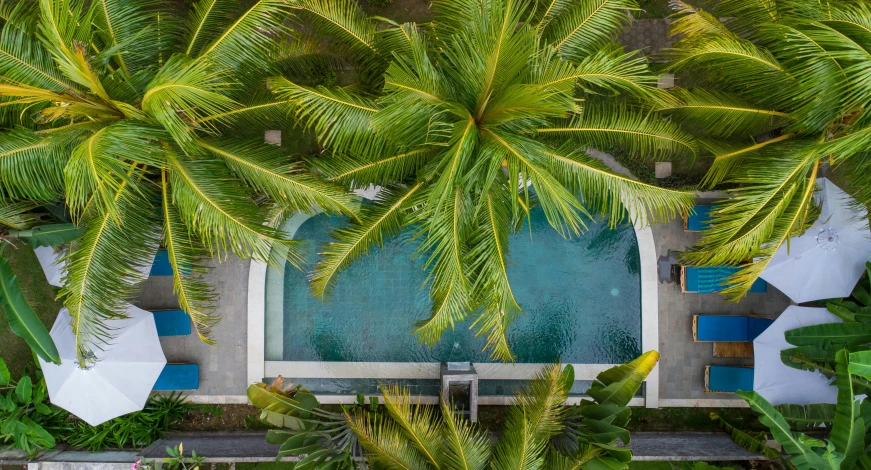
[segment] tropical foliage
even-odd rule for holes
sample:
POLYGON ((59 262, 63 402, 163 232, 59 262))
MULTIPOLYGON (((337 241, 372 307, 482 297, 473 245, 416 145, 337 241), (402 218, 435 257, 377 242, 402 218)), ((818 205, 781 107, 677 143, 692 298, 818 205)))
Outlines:
POLYGON ((56 436, 68 428, 65 422, 68 414, 59 408, 49 403, 45 382, 39 374, 35 380, 25 373, 18 381, 13 381, 4 361, 0 358, 0 420, 0 438, 4 445, 22 450, 32 457, 41 450, 53 448, 56 444, 56 436))
MULTIPOLYGON (((866 263, 866 276, 858 283, 849 299, 838 299, 827 302, 827 307, 830 312, 843 320, 843 322, 813 325, 785 331, 785 340, 794 347, 781 351, 781 360, 788 366, 800 369, 820 372, 828 377, 832 377, 837 374, 837 355, 842 350, 852 353, 871 354, 871 293, 869 289, 871 281, 871 263, 866 263)), ((871 395, 871 382, 859 375, 854 375, 851 379, 857 392, 871 395)))
POLYGON ((785 0, 719 0, 711 13, 677 0, 671 1, 676 11, 670 32, 681 37, 667 54, 669 66, 688 87, 673 91, 674 102, 663 105, 657 112, 663 116, 672 116, 697 137, 707 152, 713 155, 713 162, 702 185, 708 188, 725 182, 738 188, 729 191, 730 197, 717 203, 710 228, 692 250, 684 255, 684 262, 696 265, 743 265, 724 293, 735 299, 742 297, 766 266, 775 251, 814 222, 818 214, 812 198, 822 163, 829 163, 850 181, 850 193, 864 205, 871 201, 871 175, 868 149, 871 145, 871 79, 871 5, 868 1, 828 2, 785 0))
POLYGON ((379 25, 357 10, 353 1, 337 1, 314 22, 332 21, 331 38, 353 53, 351 60, 361 81, 344 88, 308 87, 282 77, 270 80, 270 88, 280 100, 290 101, 301 122, 314 131, 329 157, 313 162, 328 179, 351 189, 380 188, 374 203, 365 205, 348 227, 332 233, 335 241, 325 245, 312 277, 312 292, 326 298, 343 268, 405 229, 413 233, 429 274, 429 287, 433 305, 430 317, 416 325, 415 335, 426 344, 436 342, 444 330, 473 317, 472 328, 487 339, 486 347, 496 359, 513 359, 505 332, 520 310, 507 276, 508 236, 535 204, 541 206, 551 226, 565 236, 578 235, 592 217, 606 216, 612 225, 630 220, 640 224, 672 218, 691 207, 691 194, 648 185, 615 173, 583 149, 619 147, 635 158, 693 157, 698 151, 692 138, 666 119, 648 114, 652 103, 658 102, 657 76, 649 72, 645 60, 613 43, 635 0, 564 2, 437 0, 432 3, 433 22, 379 25))
POLYGON ((47 362, 61 363, 60 356, 46 326, 40 320, 26 299, 10 263, 3 256, 4 249, 16 249, 14 241, 19 238, 27 241, 32 248, 43 246, 55 246, 69 242, 81 235, 81 230, 71 223, 39 224, 40 220, 46 218, 45 214, 32 213, 33 205, 25 202, 8 205, 4 207, 0 203, 0 302, 12 331, 26 342, 34 352, 47 362))
POLYGON ((159 245, 166 246, 174 272, 174 285, 181 307, 190 315, 201 338, 209 342, 209 330, 218 320, 213 311, 217 295, 205 281, 208 257, 223 261, 229 254, 282 264, 296 261, 293 242, 275 228, 289 212, 319 210, 352 214, 352 198, 342 188, 316 179, 299 160, 263 142, 263 127, 274 126, 288 103, 271 97, 266 91, 266 76, 303 70, 315 62, 303 46, 310 43, 287 26, 295 15, 330 16, 329 2, 269 0, 246 2, 250 9, 230 0, 196 0, 187 10, 182 2, 99 0, 19 0, 0 3, 0 218, 11 227, 28 222, 30 208, 61 200, 84 233, 70 244, 62 298, 72 317, 80 363, 94 360, 93 347, 111 336, 103 321, 123 315, 122 303, 134 293, 159 245))
POLYGON ((261 410, 261 420, 282 429, 268 431, 267 441, 282 445, 278 457, 304 455, 295 469, 354 469, 352 459, 359 443, 369 464, 376 468, 393 469, 486 469, 544 468, 551 470, 589 468, 626 469, 631 458, 631 450, 615 445, 618 440, 625 445, 631 440, 626 427, 631 413, 628 404, 660 356, 653 350, 628 363, 614 367, 599 374, 586 394, 591 398, 574 407, 563 405, 574 382, 574 371, 570 365, 563 368, 557 365, 546 367, 517 396, 506 412, 504 428, 498 441, 493 444, 485 431, 459 417, 447 399, 442 399, 440 408, 425 406, 415 402, 407 390, 397 386, 382 386, 383 405, 378 407, 346 407, 342 415, 321 410, 315 397, 299 386, 286 388, 281 380, 273 385, 256 384, 249 387, 248 396, 252 403, 261 410))
POLYGON ((865 393, 854 388, 854 378, 871 379, 871 353, 850 353, 845 349, 837 353, 836 363, 838 398, 837 405, 783 405, 776 408, 756 392, 737 392, 759 415, 760 422, 768 427, 775 440, 783 446, 783 454, 764 446, 765 436, 735 430, 729 426, 734 441, 743 447, 770 457, 779 456, 791 467, 799 470, 848 469, 871 469, 871 453, 867 452, 871 444, 871 427, 867 426, 871 418, 871 401, 866 397, 860 401, 855 399, 855 395, 865 393), (827 440, 818 439, 796 431, 812 430, 822 425, 831 430, 827 440))

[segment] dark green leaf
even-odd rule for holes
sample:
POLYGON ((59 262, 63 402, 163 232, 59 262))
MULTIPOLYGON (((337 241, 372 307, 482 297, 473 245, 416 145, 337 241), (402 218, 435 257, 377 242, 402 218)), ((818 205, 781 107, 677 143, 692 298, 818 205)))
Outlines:
POLYGON ((45 327, 27 302, 11 266, 6 259, 0 257, 0 305, 4 306, 6 317, 13 332, 25 340, 32 350, 38 354, 44 361, 60 364, 61 360, 53 340, 45 327))
POLYGON ((18 383, 15 389, 16 396, 21 403, 26 404, 30 402, 32 397, 32 379, 28 376, 24 376, 18 383))

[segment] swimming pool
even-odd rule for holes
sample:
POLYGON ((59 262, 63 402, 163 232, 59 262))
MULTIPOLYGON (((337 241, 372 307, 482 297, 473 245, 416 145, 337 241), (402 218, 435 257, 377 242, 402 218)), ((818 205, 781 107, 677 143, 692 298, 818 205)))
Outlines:
MULTIPOLYGON (((509 277, 517 299, 525 311, 509 329, 509 341, 519 363, 615 364, 634 359, 641 351, 641 297, 638 244, 631 226, 610 230, 604 223, 593 223, 582 236, 566 241, 550 228, 541 209, 534 209, 522 230, 510 238, 509 277)), ((283 271, 267 271, 265 330, 265 360, 286 362, 369 363, 435 363, 448 361, 493 362, 483 350, 484 341, 469 330, 470 321, 446 332, 433 348, 419 344, 412 334, 414 322, 428 318, 431 305, 421 260, 415 252, 416 245, 407 234, 387 242, 382 249, 376 249, 341 273, 330 297, 324 303, 310 295, 306 273, 289 267, 283 271)), ((328 240, 331 229, 346 223, 341 217, 318 215, 301 222, 288 221, 287 231, 295 231, 294 238, 304 239, 306 258, 312 267, 317 259, 317 245, 328 240)))

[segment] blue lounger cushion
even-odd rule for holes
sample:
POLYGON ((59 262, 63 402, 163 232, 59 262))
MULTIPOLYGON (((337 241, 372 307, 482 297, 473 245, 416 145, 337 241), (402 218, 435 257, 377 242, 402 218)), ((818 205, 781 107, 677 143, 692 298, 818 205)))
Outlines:
POLYGON ((751 342, 769 326, 774 321, 770 319, 745 316, 727 315, 699 315, 697 318, 696 341, 703 341, 734 342, 751 342))
POLYGON ((686 229, 689 231, 701 231, 710 227, 711 213, 712 206, 695 206, 694 211, 695 213, 688 216, 686 229))
POLYGON ((187 390, 196 390, 199 385, 199 368, 198 364, 182 363, 167 363, 153 386, 153 390, 158 391, 187 390))
POLYGON ((746 391, 752 391, 754 383, 754 369, 745 367, 723 366, 717 366, 711 365, 709 368, 707 391, 714 392, 735 392, 739 390, 746 391))
MULTIPOLYGON (((703 267, 687 266, 685 270, 686 278, 685 280, 687 292, 707 293, 715 293, 721 291, 726 287, 723 283, 732 275, 737 272, 740 268, 727 266, 715 267, 703 267)), ((760 278, 753 283, 749 291, 758 293, 767 291, 767 282, 760 278)))
POLYGON ((178 336, 191 334, 191 324, 189 315, 182 310, 160 310, 152 312, 154 316, 158 336, 178 336))
POLYGON ((173 276, 173 271, 172 266, 169 260, 167 250, 158 250, 150 271, 150 276, 173 276))

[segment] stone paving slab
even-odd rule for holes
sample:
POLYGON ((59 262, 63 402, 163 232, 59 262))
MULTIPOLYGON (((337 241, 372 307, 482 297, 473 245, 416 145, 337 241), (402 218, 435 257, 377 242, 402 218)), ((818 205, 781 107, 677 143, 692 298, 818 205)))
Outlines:
MULTIPOLYGON (((790 303, 789 299, 769 284, 767 293, 750 293, 739 302, 728 302, 724 296, 717 294, 692 294, 682 293, 678 282, 659 282, 660 373, 660 396, 664 399, 739 399, 731 394, 704 392, 704 365, 752 365, 753 359, 714 358, 712 343, 697 343, 692 341, 692 316, 696 314, 754 314, 775 315, 781 313, 790 303)), ((684 231, 681 218, 665 224, 653 226, 657 257, 667 256, 668 251, 682 251, 688 249, 700 238, 701 234, 684 231)))
MULTIPOLYGON (((212 329, 212 339, 217 343, 211 346, 201 341, 194 330, 191 335, 160 338, 168 362, 189 362, 200 364, 200 384, 198 389, 184 392, 193 397, 209 396, 218 397, 231 396, 244 398, 247 387, 247 298, 249 262, 232 256, 227 261, 215 265, 208 277, 209 281, 220 295, 216 312, 223 320, 212 329)), ((134 304, 146 310, 178 308, 178 300, 173 292, 172 277, 149 277, 134 304)))

